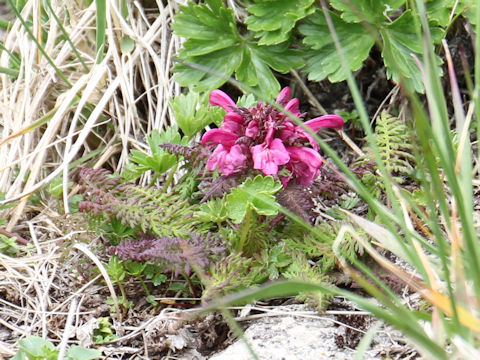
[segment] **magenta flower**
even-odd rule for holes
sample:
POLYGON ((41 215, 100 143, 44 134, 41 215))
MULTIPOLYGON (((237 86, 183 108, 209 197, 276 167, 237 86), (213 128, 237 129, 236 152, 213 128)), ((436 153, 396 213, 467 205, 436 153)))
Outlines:
POLYGON ((229 148, 221 144, 216 147, 216 148, 212 154, 209 158, 206 165, 207 169, 212 171, 218 168, 219 171, 225 175, 229 175, 233 173, 237 168, 242 167, 245 163, 247 159, 240 145, 235 145, 229 148))
POLYGON ((237 108, 236 104, 227 94, 220 90, 213 90, 210 94, 209 101, 211 106, 220 106, 226 110, 228 112, 229 112, 237 108))
POLYGON ((310 148, 304 147, 293 147, 286 147, 290 157, 290 161, 287 166, 287 169, 291 171, 293 176, 295 174, 297 183, 306 187, 310 186, 313 180, 318 176, 319 170, 323 163, 322 158, 318 152, 310 148))
POLYGON ((254 163, 254 168, 262 171, 266 175, 278 174, 278 165, 283 165, 289 163, 290 157, 284 145, 281 140, 277 138, 272 140, 273 132, 273 128, 270 128, 266 138, 265 143, 255 146, 250 149, 254 163))
POLYGON ((225 146, 230 147, 234 145, 239 136, 232 132, 224 129, 211 129, 204 134, 202 138, 202 146, 208 143, 217 144, 221 144, 225 146))
POLYGON ((306 122, 304 124, 312 129, 313 132, 316 132, 323 128, 331 128, 339 130, 343 128, 344 123, 344 119, 339 116, 335 115, 325 115, 313 119, 306 122))
MULTIPOLYGON (((291 172, 289 176, 281 178, 285 187, 291 179, 304 186, 309 186, 318 175, 323 160, 318 152, 319 146, 311 135, 301 127, 296 125, 286 114, 269 105, 259 101, 257 105, 248 109, 240 107, 226 94, 220 90, 213 90, 210 95, 210 105, 223 107, 227 112, 220 128, 207 131, 202 138, 202 145, 207 146, 216 145, 207 162, 207 169, 211 170, 218 169, 223 175, 229 175, 255 169, 267 175, 277 175, 280 170, 285 169, 291 172)), ((327 115, 307 121, 305 125, 315 132, 323 128, 342 129, 344 121, 341 117, 334 115, 327 115)), ((299 100, 295 98, 291 99, 290 88, 284 87, 275 101, 296 117, 302 118, 305 114, 300 113, 299 100)))

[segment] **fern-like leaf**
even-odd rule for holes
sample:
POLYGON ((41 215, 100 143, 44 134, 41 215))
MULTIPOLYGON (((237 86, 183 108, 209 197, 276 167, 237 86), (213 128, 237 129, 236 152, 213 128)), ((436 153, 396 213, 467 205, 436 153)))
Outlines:
MULTIPOLYGON (((412 153, 413 148, 411 131, 402 120, 383 111, 376 120, 375 137, 381 157, 385 164, 386 170, 393 175, 395 180, 400 183, 403 183, 406 177, 410 176, 414 171, 412 164, 415 159, 412 153)), ((368 147, 366 151, 370 152, 368 147)))
POLYGON ((252 257, 247 258, 238 253, 232 253, 216 263, 211 265, 207 281, 207 287, 202 296, 203 301, 210 301, 214 295, 220 295, 246 288, 265 281, 268 277, 266 270, 262 264, 255 263, 252 257))
POLYGON ((174 193, 166 194, 154 188, 147 188, 136 185, 130 182, 123 182, 122 177, 113 177, 107 170, 81 169, 78 179, 84 199, 79 205, 79 210, 91 212, 94 216, 101 215, 111 219, 118 219, 125 225, 145 233, 149 233, 161 236, 185 237, 193 231, 201 231, 202 227, 200 222, 193 218, 193 213, 199 205, 191 205, 179 195, 174 193))
POLYGON ((221 246, 219 238, 214 238, 210 232, 205 236, 193 233, 191 233, 189 238, 168 237, 152 238, 148 237, 132 240, 126 240, 115 246, 111 246, 109 249, 110 254, 119 256, 123 260, 132 260, 140 262, 150 262, 163 265, 166 272, 173 271, 177 277, 180 272, 190 275, 192 266, 197 266, 204 270, 219 253, 223 252, 225 248, 221 246))

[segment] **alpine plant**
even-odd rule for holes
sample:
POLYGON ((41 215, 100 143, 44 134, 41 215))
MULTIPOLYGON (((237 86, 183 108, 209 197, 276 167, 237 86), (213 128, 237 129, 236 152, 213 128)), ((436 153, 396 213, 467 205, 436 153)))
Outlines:
MULTIPOLYGON (((214 150, 208 159, 206 167, 212 171, 216 169, 222 174, 226 176, 252 168, 259 170, 266 175, 278 175, 285 188, 291 180, 307 188, 318 175, 323 162, 322 158, 318 151, 320 146, 311 135, 301 127, 296 125, 288 116, 271 105, 259 101, 256 106, 248 108, 239 107, 227 94, 220 90, 213 90, 210 95, 210 106, 220 106, 226 110, 226 114, 220 128, 212 129, 206 132, 202 138, 202 146, 216 146, 214 150)), ((316 132, 323 128, 341 129, 345 121, 338 115, 325 115, 305 122, 304 125, 316 132)), ((306 115, 299 112, 299 102, 297 98, 290 99, 290 87, 284 87, 275 101, 287 111, 302 119, 306 115)))

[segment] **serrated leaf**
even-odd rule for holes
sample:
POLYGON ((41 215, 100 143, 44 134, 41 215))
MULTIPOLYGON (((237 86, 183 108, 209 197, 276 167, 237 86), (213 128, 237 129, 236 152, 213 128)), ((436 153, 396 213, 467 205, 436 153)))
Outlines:
POLYGON ((216 198, 204 203, 200 205, 199 210, 195 212, 195 217, 203 221, 208 222, 216 222, 216 223, 225 221, 227 218, 227 210, 225 204, 224 198, 216 198))
POLYGON ((253 208, 259 215, 277 215, 279 206, 275 201, 275 197, 273 195, 281 189, 282 185, 279 181, 275 181, 272 176, 265 176, 257 175, 254 179, 248 178, 243 184, 232 190, 232 192, 226 196, 226 208, 228 216, 234 223, 238 223, 242 222, 248 210, 253 208))
POLYGON ((247 95, 243 95, 239 98, 237 99, 236 103, 238 107, 242 107, 247 108, 254 107, 257 103, 257 101, 253 95, 254 94, 249 94, 247 95))
POLYGON ((303 61, 296 50, 290 49, 288 43, 274 46, 260 46, 256 43, 240 36, 233 14, 232 10, 226 8, 222 1, 214 0, 201 4, 190 2, 188 6, 183 6, 172 25, 176 34, 187 39, 177 56, 185 62, 176 65, 172 71, 176 73, 174 79, 184 86, 194 86, 194 90, 198 92, 209 91, 219 87, 225 83, 229 77, 235 75, 238 80, 249 86, 257 88, 265 97, 274 97, 280 89, 280 85, 273 74, 272 69, 285 74, 292 69, 302 67, 303 61))
POLYGON ((177 127, 171 126, 161 132, 157 130, 153 130, 150 136, 147 136, 147 143, 149 144, 151 155, 139 150, 131 150, 131 155, 129 159, 131 162, 135 164, 135 169, 131 170, 134 172, 143 172, 149 170, 151 170, 160 175, 172 167, 177 163, 177 157, 160 147, 158 146, 164 143, 174 143, 184 145, 188 144, 188 139, 186 137, 182 138, 177 127))
MULTIPOLYGON (((318 11, 309 18, 309 22, 300 26, 299 30, 305 37, 303 41, 305 45, 309 46, 311 50, 307 51, 308 59, 304 70, 308 75, 309 80, 316 81, 320 81, 328 77, 329 81, 336 82, 346 80, 347 75, 343 70, 334 43, 327 25, 325 17, 321 11, 318 11)), ((352 71, 358 70, 368 56, 375 40, 369 32, 360 24, 347 23, 341 20, 337 14, 330 13, 338 37, 350 69, 352 71)))
POLYGON ((341 17, 344 21, 349 22, 358 23, 363 21, 367 21, 371 24, 381 24, 385 19, 384 13, 400 7, 405 3, 405 0, 386 0, 382 1, 374 0, 358 0, 354 1, 348 0, 330 0, 330 4, 337 10, 342 12, 341 17))
POLYGON ((211 108, 207 103, 198 93, 191 91, 187 95, 183 94, 171 99, 169 103, 175 117, 176 122, 184 134, 189 138, 191 138, 208 125, 207 124, 221 122, 225 113, 223 109, 219 107, 211 108))
POLYGON ((302 19, 314 11, 311 6, 314 0, 278 0, 274 1, 254 0, 255 4, 248 6, 247 10, 251 15, 246 19, 245 24, 247 24, 248 29, 256 32, 255 37, 260 38, 258 45, 271 45, 278 44, 285 41, 289 38, 291 30, 295 26, 296 22, 302 19))
MULTIPOLYGON (((410 81, 414 87, 416 91, 421 92, 424 90, 421 71, 414 57, 415 56, 421 60, 423 52, 423 42, 418 23, 414 18, 410 10, 407 10, 398 18, 393 22, 384 26, 380 30, 383 42, 382 56, 387 70, 387 78, 392 79, 396 82, 400 82, 402 75, 405 81, 410 81)), ((437 55, 438 63, 442 61, 437 55)), ((437 69, 441 74, 441 68, 437 69)))
POLYGON ((477 18, 476 16, 477 8, 479 5, 477 0, 461 0, 457 8, 461 12, 464 17, 468 18, 468 19, 473 25, 477 25, 477 18))
POLYGON ((426 1, 427 16, 430 21, 435 21, 439 25, 443 27, 447 26, 450 18, 451 11, 457 0, 432 0, 427 2, 426 1))

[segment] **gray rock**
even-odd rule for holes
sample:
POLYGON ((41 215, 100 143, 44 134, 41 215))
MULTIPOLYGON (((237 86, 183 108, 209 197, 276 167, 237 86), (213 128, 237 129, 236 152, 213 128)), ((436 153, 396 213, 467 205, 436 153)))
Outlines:
MULTIPOLYGON (((272 313, 252 323, 245 331, 245 338, 261 360, 291 360, 314 359, 318 360, 327 359, 353 359, 356 351, 347 347, 340 348, 334 338, 344 335, 347 327, 336 321, 334 315, 317 315, 304 305, 283 306, 281 310, 282 316, 271 316, 272 313)), ((238 340, 223 351, 210 357, 210 360, 249 360, 253 358, 243 340, 238 340)), ((371 348, 365 352, 363 359, 381 359, 380 351, 391 348, 395 344, 384 327, 375 336, 374 349, 371 348)), ((391 330, 387 330, 398 336, 398 332, 391 330)), ((369 323, 373 324, 373 320, 369 323)))

